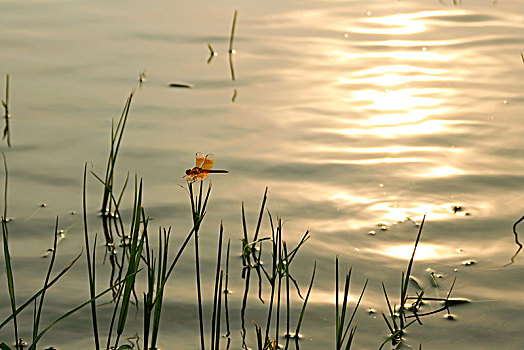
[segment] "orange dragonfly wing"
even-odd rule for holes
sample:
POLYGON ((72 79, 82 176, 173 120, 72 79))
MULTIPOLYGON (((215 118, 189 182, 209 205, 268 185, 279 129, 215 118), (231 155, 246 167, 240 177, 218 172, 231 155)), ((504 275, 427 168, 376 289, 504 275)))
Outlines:
POLYGON ((196 160, 195 166, 198 167, 202 167, 203 164, 205 160, 204 154, 201 152, 197 152, 195 156, 196 160))
POLYGON ((214 163, 214 155, 212 154, 207 154, 205 158, 201 167, 203 170, 209 170, 213 167, 214 163))

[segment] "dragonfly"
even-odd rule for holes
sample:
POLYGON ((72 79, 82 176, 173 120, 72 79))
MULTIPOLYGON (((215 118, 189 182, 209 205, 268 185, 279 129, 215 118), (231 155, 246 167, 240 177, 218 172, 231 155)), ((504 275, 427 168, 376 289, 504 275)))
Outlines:
POLYGON ((229 173, 229 170, 212 170, 214 163, 214 154, 208 154, 205 156, 202 152, 197 152, 195 157, 196 157, 195 167, 186 170, 186 175, 182 177, 191 184, 198 181, 203 181, 211 173, 229 173))

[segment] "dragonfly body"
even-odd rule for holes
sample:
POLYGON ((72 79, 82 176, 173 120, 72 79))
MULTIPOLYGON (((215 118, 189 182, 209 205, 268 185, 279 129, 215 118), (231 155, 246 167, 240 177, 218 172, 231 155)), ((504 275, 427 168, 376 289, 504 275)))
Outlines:
POLYGON ((213 170, 211 169, 214 164, 214 158, 213 154, 208 154, 204 157, 203 153, 199 152, 196 155, 196 166, 190 169, 186 169, 186 174, 183 178, 189 182, 193 182, 202 181, 211 173, 227 173, 230 171, 224 170, 213 170))

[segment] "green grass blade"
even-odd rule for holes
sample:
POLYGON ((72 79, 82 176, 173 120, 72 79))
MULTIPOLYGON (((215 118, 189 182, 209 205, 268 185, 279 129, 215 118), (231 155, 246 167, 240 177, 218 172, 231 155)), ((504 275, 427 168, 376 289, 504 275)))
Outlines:
POLYGON ((295 333, 296 339, 298 340, 299 333, 305 312, 308 300, 312 289, 315 276, 316 268, 316 261, 315 261, 312 275, 308 290, 301 310, 297 326, 295 333))
MULTIPOLYGON (((95 284, 94 268, 95 262, 91 260, 90 251, 88 228, 87 219, 86 196, 87 192, 87 168, 88 162, 86 162, 84 166, 83 187, 83 195, 82 199, 83 203, 83 216, 84 234, 84 238, 86 250, 86 254, 88 273, 89 290, 90 294, 90 298, 93 299, 96 293, 95 284)), ((96 350, 100 350, 100 345, 99 340, 97 319, 96 304, 95 299, 91 304, 91 314, 95 347, 96 350)))
POLYGON ((44 285, 42 289, 42 293, 40 299, 38 311, 35 318, 33 330, 33 340, 35 339, 38 333, 39 324, 43 305, 45 294, 54 263, 56 255, 58 235, 58 215, 55 224, 54 237, 53 248, 53 252, 51 257, 49 266, 44 283, 44 285))

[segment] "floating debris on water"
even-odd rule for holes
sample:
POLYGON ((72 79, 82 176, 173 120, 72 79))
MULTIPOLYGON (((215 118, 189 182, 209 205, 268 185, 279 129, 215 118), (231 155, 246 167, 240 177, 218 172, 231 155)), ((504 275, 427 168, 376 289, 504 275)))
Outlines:
POLYGON ((40 207, 47 207, 47 203, 44 202, 40 204, 40 207))
POLYGON ((77 214, 76 211, 72 210, 71 212, 70 210, 70 215, 76 215, 77 214))
POLYGON ((471 302, 471 300, 464 298, 450 298, 443 302, 444 305, 449 306, 454 306, 458 305, 467 304, 471 302))
POLYGON ((368 314, 371 314, 369 315, 376 313, 376 310, 375 309, 370 307, 368 310, 368 314))
POLYGON ((222 292, 225 294, 232 294, 233 293, 232 290, 228 289, 226 289, 222 292))
POLYGON ((476 261, 472 260, 465 260, 467 261, 463 261, 462 264, 462 265, 467 266, 475 265, 476 263, 476 261))
POLYGON ((178 88, 193 88, 193 86, 192 84, 184 83, 171 83, 170 82, 169 87, 178 88))
POLYGON ((447 314, 443 317, 447 319, 450 320, 455 320, 455 316, 450 313, 447 314))
POLYGON ((383 223, 379 223, 378 225, 377 223, 377 227, 378 227, 383 231, 389 230, 388 229, 388 228, 387 224, 383 223))
POLYGON ((145 84, 146 78, 146 70, 142 70, 144 71, 140 72, 139 77, 139 85, 142 86, 144 82, 145 84))
POLYGON ((455 251, 458 253, 463 253, 464 251, 464 250, 460 248, 455 251))
POLYGON ((370 235, 375 235, 376 233, 376 231, 374 230, 372 230, 367 233, 370 235))
POLYGON ((461 206, 454 206, 451 208, 453 212, 453 214, 456 214, 457 212, 461 212, 465 209, 461 206))

